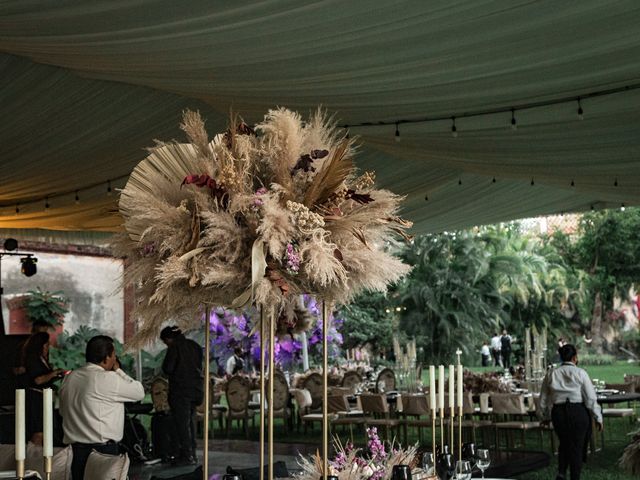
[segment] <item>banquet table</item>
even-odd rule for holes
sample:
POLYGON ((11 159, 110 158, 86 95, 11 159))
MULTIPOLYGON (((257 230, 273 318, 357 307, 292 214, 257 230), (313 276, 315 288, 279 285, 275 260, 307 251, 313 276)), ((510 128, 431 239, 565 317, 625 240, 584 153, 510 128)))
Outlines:
POLYGON ((617 393, 619 394, 599 395, 597 396, 597 400, 599 404, 613 404, 629 402, 636 401, 640 401, 640 393, 617 393))

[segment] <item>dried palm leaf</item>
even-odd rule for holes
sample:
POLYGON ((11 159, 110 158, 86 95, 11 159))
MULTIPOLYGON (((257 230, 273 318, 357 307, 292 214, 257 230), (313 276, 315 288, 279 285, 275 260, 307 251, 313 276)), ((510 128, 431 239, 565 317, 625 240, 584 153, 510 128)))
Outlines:
POLYGON ((320 170, 313 179, 309 187, 306 192, 302 203, 309 208, 316 205, 320 205, 329 199, 329 197, 339 191, 342 187, 346 179, 354 172, 355 167, 349 153, 350 141, 345 139, 336 147, 331 156, 330 160, 324 162, 320 170))

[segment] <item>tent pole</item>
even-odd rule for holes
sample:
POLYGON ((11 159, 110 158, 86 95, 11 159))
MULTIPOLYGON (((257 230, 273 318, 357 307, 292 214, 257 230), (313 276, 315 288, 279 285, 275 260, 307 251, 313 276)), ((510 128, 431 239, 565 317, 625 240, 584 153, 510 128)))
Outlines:
POLYGON ((209 432, 209 426, 210 398, 209 384, 210 380, 210 365, 209 361, 210 355, 210 308, 208 305, 205 309, 205 315, 206 319, 205 324, 205 343, 204 366, 204 417, 203 440, 203 480, 208 480, 208 474, 209 432))
POLYGON ((273 310, 271 307, 268 311, 270 332, 269 345, 269 384, 268 407, 268 479, 273 480, 274 476, 273 466, 274 446, 274 412, 273 408, 274 404, 273 400, 274 398, 275 354, 275 315, 273 310))
POLYGON ((328 323, 329 319, 327 302, 323 299, 322 308, 322 318, 323 324, 322 328, 323 342, 323 388, 322 419, 323 423, 322 440, 323 480, 327 480, 328 472, 328 461, 329 449, 328 441, 329 431, 328 408, 328 342, 327 338, 328 334, 328 323))
POLYGON ((265 455, 265 437, 264 433, 265 421, 265 413, 264 409, 265 401, 265 375, 266 371, 265 364, 265 349, 266 341, 265 337, 266 331, 266 317, 264 307, 263 305, 260 309, 260 390, 260 435, 259 439, 260 451, 260 480, 264 480, 265 455))

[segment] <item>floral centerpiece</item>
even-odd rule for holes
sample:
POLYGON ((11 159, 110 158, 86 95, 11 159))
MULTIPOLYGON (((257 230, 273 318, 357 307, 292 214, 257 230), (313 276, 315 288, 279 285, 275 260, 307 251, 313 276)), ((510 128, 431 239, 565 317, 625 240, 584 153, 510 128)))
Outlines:
MULTIPOLYGON (((390 480, 393 467, 397 465, 408 465, 414 470, 417 466, 417 447, 413 446, 405 449, 392 443, 388 450, 385 447, 384 443, 380 440, 375 427, 371 427, 366 429, 368 438, 366 451, 354 448, 353 444, 348 443, 344 447, 336 437, 334 441, 334 447, 337 453, 334 459, 329 462, 329 474, 337 476, 339 480, 390 480)), ((314 457, 308 458, 300 455, 299 463, 302 472, 294 477, 300 480, 316 480, 323 477, 323 461, 317 453, 314 457)))
POLYGON ((202 317, 202 306, 228 306, 236 308, 249 304, 275 311, 274 318, 289 320, 294 313, 299 294, 309 293, 323 300, 345 303, 362 290, 384 291, 387 284, 401 278, 410 268, 386 250, 387 242, 396 234, 407 238, 405 231, 411 224, 397 216, 401 198, 389 191, 375 188, 375 174, 371 172, 358 173, 353 162, 356 145, 319 110, 305 122, 297 113, 282 108, 269 111, 262 122, 253 128, 233 118, 229 129, 210 140, 199 113, 185 112, 181 128, 187 133, 190 144, 159 143, 134 170, 120 196, 119 207, 125 232, 113 245, 115 253, 129 259, 125 282, 136 285, 137 306, 133 315, 140 319, 140 329, 132 344, 141 344, 156 336, 159 328, 165 321, 172 320, 184 326, 202 317))

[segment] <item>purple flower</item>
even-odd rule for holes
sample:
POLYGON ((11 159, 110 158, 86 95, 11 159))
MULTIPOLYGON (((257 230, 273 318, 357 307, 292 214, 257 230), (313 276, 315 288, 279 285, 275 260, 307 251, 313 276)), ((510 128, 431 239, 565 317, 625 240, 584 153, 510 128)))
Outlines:
POLYGON ((264 202, 260 197, 268 192, 266 188, 264 187, 260 187, 255 193, 253 203, 253 205, 256 209, 264 204, 264 202))
POLYGON ((297 274, 299 271, 301 260, 298 252, 296 247, 292 243, 288 243, 286 247, 285 260, 285 265, 289 273, 293 274, 297 274))

